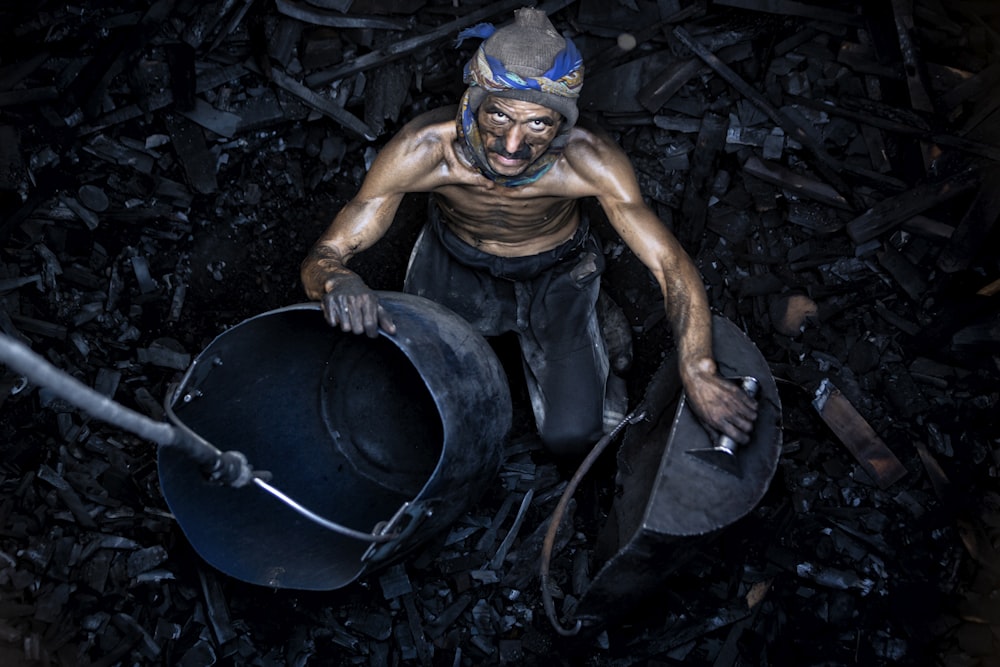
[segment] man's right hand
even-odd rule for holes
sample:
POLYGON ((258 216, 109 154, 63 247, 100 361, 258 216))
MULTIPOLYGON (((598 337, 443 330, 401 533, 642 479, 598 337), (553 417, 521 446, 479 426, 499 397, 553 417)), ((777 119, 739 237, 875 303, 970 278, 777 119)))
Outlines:
POLYGON ((368 336, 374 338, 378 336, 379 327, 389 335, 396 333, 396 327, 390 315, 379 302, 377 294, 367 286, 357 274, 346 273, 327 279, 325 286, 327 290, 321 300, 322 308, 325 318, 332 327, 339 327, 343 332, 364 333, 368 336))

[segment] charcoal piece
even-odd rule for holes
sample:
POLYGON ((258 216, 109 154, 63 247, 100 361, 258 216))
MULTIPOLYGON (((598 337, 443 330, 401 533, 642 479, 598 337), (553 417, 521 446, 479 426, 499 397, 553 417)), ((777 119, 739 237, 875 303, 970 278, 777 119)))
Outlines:
POLYGON ((196 85, 197 79, 194 48, 186 42, 176 42, 165 45, 165 49, 170 76, 170 89, 173 101, 178 111, 185 112, 193 109, 196 101, 196 85))
POLYGON ((934 107, 927 90, 926 79, 926 70, 920 54, 919 42, 916 38, 915 21, 913 12, 914 4, 913 0, 892 0, 891 4, 895 21, 900 50, 903 60, 905 77, 909 91, 912 109, 927 112, 934 112, 934 107))
POLYGON ((474 547, 475 551, 490 551, 494 549, 499 530, 517 499, 514 494, 510 494, 505 497, 503 502, 484 533, 479 539, 474 547))
POLYGON ((409 626, 402 623, 397 623, 394 627, 393 637, 399 652, 400 658, 405 661, 415 661, 418 657, 417 647, 415 643, 409 626))
POLYGON ((269 56, 277 62, 284 68, 288 68, 295 52, 296 44, 300 42, 304 26, 301 22, 283 18, 278 24, 265 47, 269 56))
POLYGON ((187 649, 181 657, 177 667, 202 667, 216 664, 217 657, 216 652, 210 641, 204 638, 199 638, 197 642, 187 649))
POLYGON ((80 577, 83 583, 88 586, 94 591, 104 593, 110 570, 113 553, 106 549, 100 549, 91 556, 90 558, 83 562, 80 568, 80 577))
POLYGON ((784 16, 793 16, 831 23, 837 23, 852 26, 864 26, 862 15, 831 8, 823 5, 792 0, 716 0, 715 4, 722 6, 776 14, 784 16))
POLYGON ((34 595, 37 600, 35 605, 34 620, 45 623, 56 623, 70 597, 71 588, 69 583, 59 583, 53 586, 47 586, 34 595))
POLYGON ((141 293, 146 294, 156 291, 158 289, 158 285, 151 275, 148 261, 145 257, 137 255, 130 258, 130 262, 141 293))
POLYGON ((0 190, 16 190, 20 183, 22 183, 26 175, 24 171, 24 164, 21 156, 20 135, 18 128, 10 125, 0 125, 0 190))
POLYGON ((192 122, 181 116, 167 113, 164 117, 171 137, 172 144, 189 183, 193 189, 202 194, 214 193, 218 187, 215 156, 207 149, 203 132, 192 122))
POLYGON ((224 138, 232 138, 245 125, 242 117, 236 114, 221 110, 214 107, 200 98, 196 98, 189 109, 178 110, 183 116, 206 129, 224 138))
POLYGON ((165 549, 159 545, 138 550, 129 555, 127 562, 127 571, 129 577, 135 577, 154 568, 167 560, 168 555, 165 549))
POLYGON ((111 623, 125 635, 137 641, 138 652, 148 660, 153 661, 159 657, 161 652, 159 645, 155 642, 153 638, 135 618, 128 614, 120 612, 111 616, 111 623))
POLYGON ((885 444, 868 423, 834 384, 826 378, 816 390, 813 401, 813 406, 823 420, 831 429, 882 489, 886 489, 906 474, 907 470, 895 455, 885 444))
POLYGON ((153 637, 156 642, 165 642, 169 640, 175 640, 180 637, 182 629, 181 625, 171 622, 161 617, 157 619, 153 637))
POLYGON ((395 29, 401 30, 406 27, 401 21, 353 15, 347 13, 353 0, 309 0, 303 3, 296 0, 278 0, 277 8, 280 13, 303 22, 326 26, 342 28, 395 29))
POLYGON ((377 135, 383 134, 386 120, 396 123, 408 95, 412 76, 412 68, 401 62, 393 62, 374 70, 368 79, 364 118, 366 124, 377 135))
POLYGON ((956 228, 949 241, 938 257, 937 266, 943 270, 950 273, 967 269, 986 246, 986 242, 995 228, 1000 214, 1000 168, 992 167, 983 174, 982 185, 956 228))
POLYGON ((338 31, 328 28, 317 28, 305 33, 302 37, 299 49, 299 58, 304 69, 309 70, 314 70, 340 64, 344 58, 344 51, 343 44, 338 31))
POLYGON ((431 660, 432 656, 432 650, 424 636, 423 624, 421 616, 416 606, 414 595, 411 593, 403 596, 402 600, 406 611, 406 618, 410 632, 414 651, 420 664, 428 667, 432 664, 431 660))
POLYGON ((856 244, 861 244, 877 237, 895 228, 905 220, 911 218, 972 189, 979 185, 982 177, 980 170, 974 167, 970 167, 945 178, 920 185, 907 192, 882 200, 848 223, 846 228, 848 234, 856 244))
POLYGON ((928 287, 922 271, 891 245, 886 245, 877 255, 879 263, 895 280, 911 300, 919 302, 927 291, 928 287))
POLYGON ((472 602, 472 596, 468 593, 463 593, 441 613, 426 626, 425 631, 429 639, 436 640, 447 632, 450 627, 455 623, 472 602))
POLYGON ((666 101, 679 92, 687 82, 704 70, 705 66, 699 60, 693 58, 685 60, 680 60, 671 63, 657 75, 639 89, 636 94, 637 99, 643 108, 652 113, 658 112, 666 101))
POLYGON ((401 564, 395 564, 387 569, 378 579, 383 595, 386 600, 397 598, 412 592, 413 588, 409 577, 406 572, 405 566, 401 564))
POLYGON ((182 351, 175 350, 166 342, 155 341, 147 348, 140 348, 136 350, 138 363, 151 364, 156 366, 178 370, 186 370, 191 362, 191 355, 182 351))
POLYGON ((700 246, 707 219, 708 191, 716 162, 724 144, 727 130, 727 120, 716 114, 708 113, 703 119, 692 164, 685 187, 682 213, 687 222, 681 236, 682 243, 688 248, 696 248, 700 246))
POLYGON ((973 100, 996 89, 997 84, 1000 84, 1000 61, 990 65, 951 89, 941 97, 940 102, 948 110, 954 109, 967 100, 973 100))
POLYGON ((238 636, 232 624, 228 603, 221 585, 214 574, 203 569, 199 569, 198 573, 201 585, 207 619, 218 645, 224 651, 233 641, 238 636))
POLYGON ((844 228, 844 224, 834 209, 810 202, 792 203, 788 208, 787 217, 788 222, 804 228, 820 236, 828 236, 840 231, 844 228))
POLYGON ((531 504, 534 493, 534 489, 529 489, 522 498, 517 514, 513 523, 494 555, 491 559, 489 565, 494 570, 500 570, 506 559, 507 555, 518 535, 528 510, 531 504))
POLYGON ((104 190, 100 187, 92 184, 84 184, 78 190, 78 195, 82 204, 92 211, 99 213, 107 210, 110 202, 108 197, 104 190))
POLYGON ((319 94, 280 70, 273 69, 271 78, 274 83, 298 98, 309 107, 325 115, 366 139, 373 140, 376 134, 362 121, 332 100, 319 94))
POLYGON ((378 641, 386 641, 391 635, 393 622, 391 616, 378 609, 353 609, 344 624, 347 628, 358 631, 369 637, 378 641))

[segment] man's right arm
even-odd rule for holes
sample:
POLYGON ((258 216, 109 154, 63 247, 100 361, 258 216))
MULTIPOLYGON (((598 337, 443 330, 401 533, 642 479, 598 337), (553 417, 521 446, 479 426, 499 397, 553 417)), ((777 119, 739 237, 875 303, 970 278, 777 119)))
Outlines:
POLYGON ((347 265, 352 256, 370 247, 384 235, 391 225, 401 200, 406 193, 426 190, 424 179, 440 161, 439 145, 425 125, 415 121, 389 142, 376 158, 357 195, 344 206, 316 242, 301 265, 300 276, 308 299, 321 301, 328 322, 346 332, 376 336, 380 327, 391 333, 395 330, 391 318, 382 309, 375 294, 347 265))

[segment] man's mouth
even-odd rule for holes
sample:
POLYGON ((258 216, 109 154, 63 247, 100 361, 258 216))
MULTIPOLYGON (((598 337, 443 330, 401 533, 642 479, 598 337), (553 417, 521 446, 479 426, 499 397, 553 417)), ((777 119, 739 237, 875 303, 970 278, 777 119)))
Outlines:
POLYGON ((522 157, 515 154, 503 154, 492 151, 491 155, 496 162, 502 165, 513 166, 517 166, 527 160, 527 157, 522 157))

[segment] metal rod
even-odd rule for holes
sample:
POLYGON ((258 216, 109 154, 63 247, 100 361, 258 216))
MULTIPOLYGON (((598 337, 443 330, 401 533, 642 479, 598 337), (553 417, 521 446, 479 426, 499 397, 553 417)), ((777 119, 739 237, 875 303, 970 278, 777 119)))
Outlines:
MULTIPOLYGON (((65 400, 96 418, 114 425, 160 445, 175 445, 178 441, 178 434, 170 424, 159 422, 128 408, 87 386, 66 372, 58 368, 36 353, 23 343, 5 334, 0 334, 0 361, 38 385, 46 387, 65 400)), ((219 456, 217 450, 213 456, 219 456)))

